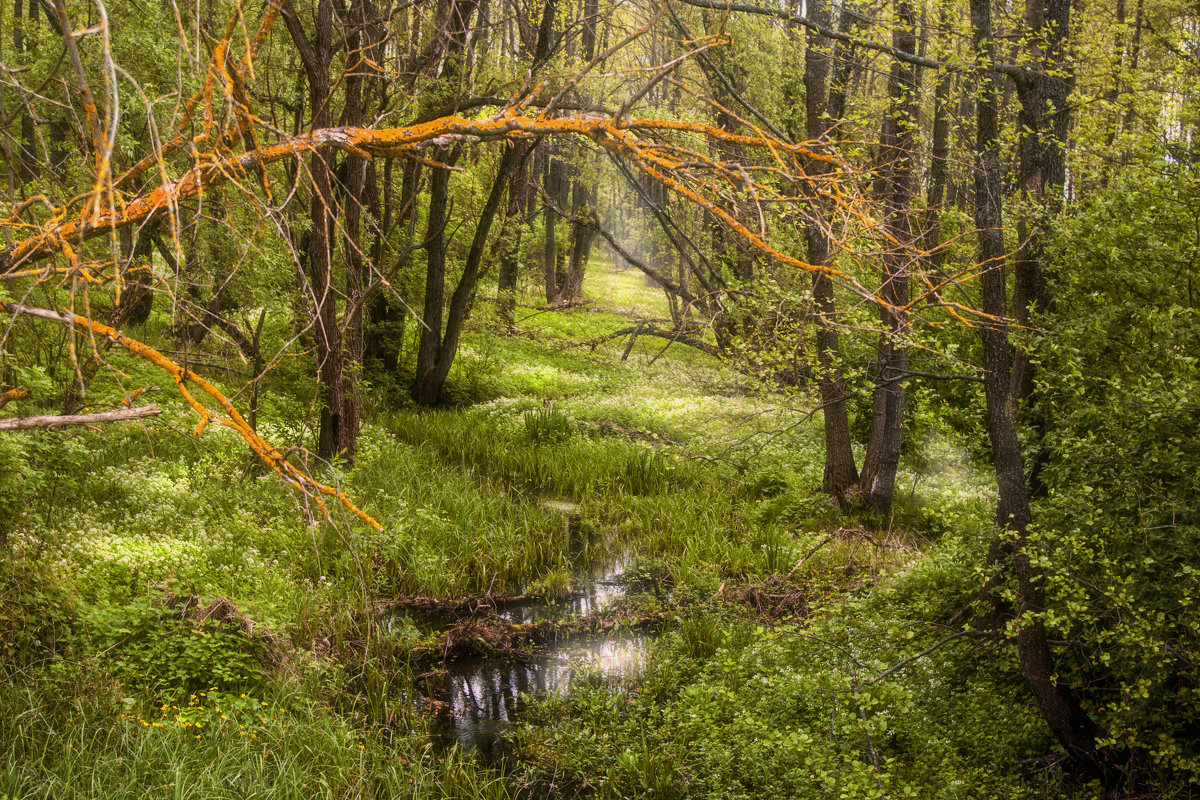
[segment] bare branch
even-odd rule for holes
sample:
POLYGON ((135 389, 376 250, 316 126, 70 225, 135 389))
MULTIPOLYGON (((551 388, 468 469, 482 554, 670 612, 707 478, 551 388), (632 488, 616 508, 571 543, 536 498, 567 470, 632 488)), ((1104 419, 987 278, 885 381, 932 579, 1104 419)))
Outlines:
POLYGON ((133 408, 120 408, 96 413, 76 415, 50 415, 31 417, 0 419, 0 431, 19 431, 81 425, 83 426, 140 419, 160 415, 164 410, 156 405, 133 408))

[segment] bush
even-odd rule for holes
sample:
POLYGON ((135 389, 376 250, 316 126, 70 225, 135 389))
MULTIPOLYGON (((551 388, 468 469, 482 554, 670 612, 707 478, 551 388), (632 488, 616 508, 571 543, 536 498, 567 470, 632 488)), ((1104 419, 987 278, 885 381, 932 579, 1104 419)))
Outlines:
POLYGON ((127 685, 181 693, 194 692, 215 687, 227 689, 259 685, 262 678, 261 658, 264 654, 264 645, 230 622, 212 619, 194 620, 142 602, 123 607, 96 607, 89 612, 87 620, 93 647, 104 655, 118 677, 127 685))

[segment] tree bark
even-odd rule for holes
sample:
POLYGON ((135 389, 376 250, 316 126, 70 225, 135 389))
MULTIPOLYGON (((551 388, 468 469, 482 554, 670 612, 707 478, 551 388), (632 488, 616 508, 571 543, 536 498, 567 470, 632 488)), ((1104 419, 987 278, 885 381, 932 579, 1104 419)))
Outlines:
MULTIPOLYGON (((558 213, 547 205, 544 211, 544 227, 543 270, 547 303, 552 304, 561 301, 565 276, 562 263, 562 254, 558 246, 556 232, 558 213)), ((568 167, 561 158, 555 157, 551 150, 547 154, 547 161, 544 182, 544 189, 551 202, 559 209, 566 208, 569 185, 566 173, 568 167)))
MULTIPOLYGON (((866 504, 877 511, 886 512, 891 507, 902 444, 906 392, 905 382, 899 379, 907 372, 908 356, 904 341, 909 325, 904 313, 896 310, 906 305, 909 299, 908 246, 911 242, 910 204, 913 192, 913 169, 917 115, 917 93, 915 69, 911 62, 896 58, 893 62, 889 83, 890 112, 885 122, 880 151, 884 161, 881 171, 887 230, 898 244, 887 249, 883 256, 883 285, 879 294, 891 305, 880 312, 886 330, 880 337, 870 433, 859 485, 866 504)), ((893 34, 893 48, 899 53, 916 55, 915 14, 909 0, 896 0, 898 22, 893 34)))
POLYGON ((577 173, 573 185, 572 194, 573 240, 564 284, 560 293, 560 300, 567 301, 578 299, 582 293, 582 287, 593 241, 597 231, 595 215, 595 192, 584 184, 577 173))
MULTIPOLYGON (((441 334, 440 310, 435 329, 440 335, 432 361, 421 360, 413 397, 419 403, 430 405, 438 401, 455 356, 470 302, 478 283, 489 234, 503 199, 508 182, 516 167, 526 155, 527 147, 524 143, 507 146, 505 153, 501 159, 492 186, 477 224, 464 266, 463 274, 452 296, 447 310, 445 332, 441 334)), ((422 354, 425 353, 426 341, 434 342, 433 331, 425 330, 422 337, 422 354)), ((427 325, 432 319, 426 318, 427 325)))
MULTIPOLYGON (((939 248, 941 242, 941 211, 945 198, 948 173, 951 125, 949 110, 953 75, 944 69, 938 76, 935 89, 929 175, 926 196, 926 212, 920 245, 921 249, 930 253, 927 262, 934 275, 939 274, 944 255, 939 248)), ((939 17, 940 29, 947 30, 949 22, 949 6, 943 6, 939 17)))
MULTIPOLYGON (((360 386, 365 348, 364 323, 364 294, 368 279, 368 264, 361 242, 361 217, 366 194, 369 161, 351 152, 342 163, 342 238, 345 274, 345 307, 343 327, 342 396, 341 418, 334 449, 346 458, 353 458, 361 419, 362 399, 360 386)), ((365 125, 369 88, 366 75, 377 71, 368 65, 375 59, 365 59, 345 76, 345 100, 340 124, 351 126, 365 125)), ((354 0, 342 21, 347 49, 351 53, 378 53, 377 32, 372 29, 366 0, 354 0)))
MULTIPOLYGON (((858 480, 849 428, 847 400, 839 358, 839 335, 835 326, 836 308, 833 283, 825 274, 815 274, 813 281, 813 294, 817 312, 816 342, 819 368, 818 380, 824 419, 825 454, 823 490, 841 501, 858 480)), ((808 30, 805 60, 805 133, 809 140, 826 139, 837 121, 828 105, 827 90, 831 62, 830 41, 815 31, 808 30)), ((813 265, 828 266, 832 258, 832 241, 820 219, 809 221, 806 227, 807 260, 813 265)), ((822 25, 826 25, 829 12, 826 0, 810 0, 809 13, 822 25)), ((807 167, 816 181, 830 170, 825 162, 815 160, 807 167)), ((817 200, 811 213, 823 217, 828 211, 817 200)))
POLYGON ((78 415, 51 415, 31 417, 0 419, 0 431, 20 431, 81 425, 86 426, 121 421, 140 419, 161 414, 163 409, 157 406, 143 406, 145 407, 113 409, 109 411, 78 415))
MULTIPOLYGON (((1065 183, 1065 142, 1071 117, 1067 101, 1074 82, 1066 51, 1069 40, 1071 0, 1027 0, 1025 22, 1037 65, 1015 81, 1019 107, 1018 180, 1020 193, 1029 203, 1032 212, 1021 216, 1017 225, 1019 245, 1014 260, 1014 313, 1022 329, 1033 330, 1051 307, 1048 267, 1045 262, 1047 226, 1062 208, 1065 183)), ((1018 402, 1031 407, 1034 394, 1034 371, 1026 345, 1018 348, 1013 362, 1012 379, 1018 402)), ((1036 495, 1042 492, 1040 473, 1045 457, 1040 444, 1047 422, 1039 409, 1029 420, 1038 444, 1033 456, 1031 486, 1036 495)))
MULTIPOLYGON (((432 371, 436 370, 441 341, 445 291, 446 245, 445 236, 451 171, 447 169, 433 169, 430 179, 426 235, 427 266, 422 317, 423 324, 418 347, 416 376, 412 389, 412 397, 417 403, 428 405, 436 403, 440 395, 440 386, 435 387, 432 371)), ((452 156, 446 148, 438 148, 433 158, 441 163, 450 164, 457 160, 457 155, 452 156)))
MULTIPOLYGON (((335 456, 346 437, 342 429, 345 410, 345 387, 343 379, 342 333, 338 321, 333 273, 333 240, 336 212, 332 200, 331 152, 326 148, 313 150, 309 164, 312 189, 310 204, 311 228, 308 239, 309 286, 314 307, 315 347, 322 398, 317 445, 317 457, 328 460, 335 456)), ((285 0, 282 10, 283 18, 303 63, 309 84, 309 101, 313 128, 331 124, 331 88, 329 74, 333 53, 333 0, 319 0, 315 17, 314 39, 310 40, 304 30, 290 0, 285 0)))

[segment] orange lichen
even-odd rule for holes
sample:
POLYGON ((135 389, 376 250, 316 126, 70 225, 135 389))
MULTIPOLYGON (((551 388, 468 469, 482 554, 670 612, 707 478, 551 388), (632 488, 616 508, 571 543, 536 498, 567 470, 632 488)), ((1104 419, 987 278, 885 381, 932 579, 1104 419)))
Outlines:
POLYGON ((57 321, 75 330, 100 336, 161 368, 171 375, 180 394, 201 419, 194 432, 198 435, 213 420, 234 430, 247 442, 253 452, 278 475, 297 489, 315 500, 323 513, 327 513, 322 496, 335 497, 354 515, 375 529, 382 530, 380 523, 356 506, 346 493, 317 481, 289 462, 279 450, 268 443, 252 428, 228 398, 214 385, 194 372, 179 365, 156 349, 130 337, 111 327, 65 309, 59 312, 23 306, 0 299, 0 311, 13 315, 24 314, 57 321), (204 405, 188 387, 192 384, 218 404, 224 416, 220 416, 204 405))

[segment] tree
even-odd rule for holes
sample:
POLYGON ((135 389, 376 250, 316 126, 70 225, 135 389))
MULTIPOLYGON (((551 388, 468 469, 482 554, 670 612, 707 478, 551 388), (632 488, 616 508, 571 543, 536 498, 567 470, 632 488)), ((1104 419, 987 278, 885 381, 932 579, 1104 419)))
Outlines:
MULTIPOLYGON (((1092 773, 1102 773, 1096 742, 1099 731, 1067 684, 1058 680, 1042 614, 1046 609, 1045 587, 1040 570, 1034 564, 1034 548, 1028 532, 1032 519, 1030 496, 1018 437, 1015 393, 1010 379, 1011 369, 1006 315, 1007 307, 1006 256, 1002 236, 1002 197, 998 127, 996 72, 984 71, 977 101, 977 160, 975 170, 976 220, 980 245, 982 311, 992 318, 981 327, 984 361, 986 412, 999 493, 996 515, 997 524, 1012 535, 1011 543, 994 549, 998 558, 1009 560, 1017 578, 1017 648, 1023 673, 1046 723, 1079 768, 1092 773)), ((989 0, 971 0, 971 17, 976 50, 985 64, 996 58, 989 0)))
MULTIPOLYGON (((364 56, 381 46, 371 3, 361 0, 341 7, 330 0, 317 0, 309 32, 292 2, 268 6, 240 61, 232 53, 237 16, 214 47, 198 91, 186 102, 174 135, 115 179, 109 169, 120 99, 115 93, 85 119, 88 145, 95 155, 92 189, 77 206, 72 200, 39 213, 37 204, 17 204, 11 222, 21 221, 29 233, 0 252, 0 278, 8 288, 54 292, 51 281, 66 276, 72 287, 113 280, 119 292, 121 267, 104 258, 103 242, 136 225, 146 232, 165 222, 177 240, 177 211, 225 187, 246 204, 225 221, 232 226, 245 211, 273 220, 304 255, 306 280, 301 284, 311 309, 313 346, 321 389, 316 456, 352 455, 360 410, 357 382, 363 351, 361 312, 370 288, 359 220, 367 198, 367 164, 378 158, 444 159, 471 140, 507 142, 454 294, 443 333, 439 295, 444 279, 444 169, 434 169, 427 223, 428 264, 420 389, 423 400, 435 397, 445 379, 506 184, 532 140, 583 139, 729 227, 746 245, 779 262, 812 273, 825 273, 852 292, 871 299, 875 295, 849 275, 787 255, 728 211, 723 186, 775 196, 774 188, 755 182, 745 167, 713 161, 690 143, 697 140, 735 145, 740 153, 770 155, 773 175, 799 181, 804 160, 831 160, 831 155, 765 135, 736 134, 697 122, 635 117, 624 107, 612 114, 549 111, 559 100, 529 81, 506 101, 452 97, 448 113, 423 114, 424 119, 404 127, 360 127, 374 70, 364 56), (253 62, 278 16, 282 16, 306 80, 309 123, 292 136, 258 125, 246 85, 253 62), (297 237, 287 218, 276 217, 271 203, 281 167, 291 163, 296 170, 288 197, 307 194, 309 227, 297 237), (454 115, 462 105, 495 109, 479 119, 454 115), (181 159, 188 144, 213 144, 212 152, 181 159), (341 126, 331 126, 335 97, 342 103, 341 126), (723 183, 712 183, 709 168, 693 169, 691 164, 713 164, 723 183), (343 76, 331 81, 336 56, 343 58, 343 76), (203 126, 199 137, 185 133, 192 122, 203 126)), ((201 418, 198 432, 215 419, 235 430, 273 470, 321 503, 321 496, 333 496, 367 521, 345 494, 312 478, 306 469, 266 442, 217 386, 157 350, 92 317, 86 292, 81 309, 61 312, 4 299, 2 309, 11 316, 53 321, 66 327, 73 354, 78 336, 101 338, 169 372, 182 396, 201 418)), ((451 75, 471 49, 464 36, 471 7, 447 3, 437 34, 421 49, 417 64, 440 63, 451 75)), ((221 328, 218 308, 206 307, 198 321, 221 328)), ((700 44, 699 52, 722 41, 711 37, 700 44)), ((83 68, 78 83, 89 85, 83 68)), ((649 26, 626 38, 638 39, 649 26)), ((817 191, 833 194, 828 184, 817 191)))

